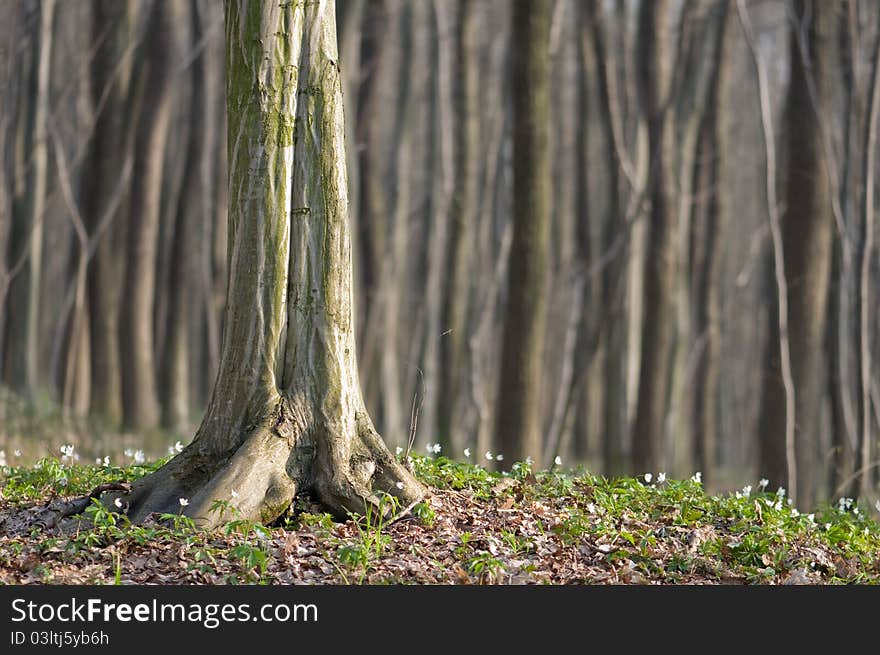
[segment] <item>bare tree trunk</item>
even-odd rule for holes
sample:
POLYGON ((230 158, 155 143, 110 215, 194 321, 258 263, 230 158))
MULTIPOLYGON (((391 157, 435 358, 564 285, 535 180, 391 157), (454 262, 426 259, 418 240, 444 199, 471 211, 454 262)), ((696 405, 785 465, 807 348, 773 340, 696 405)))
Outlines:
POLYGON ((394 82, 393 40, 384 36, 397 18, 387 0, 379 0, 368 5, 365 15, 361 47, 361 60, 365 72, 360 87, 356 128, 359 158, 358 170, 360 183, 356 241, 359 245, 358 270, 364 292, 359 297, 359 316, 364 317, 357 329, 361 348, 360 360, 365 386, 364 392, 367 406, 380 413, 382 392, 380 353, 382 344, 381 331, 384 324, 382 315, 383 267, 387 251, 387 237, 386 233, 388 210, 386 194, 386 177, 391 158, 388 151, 388 143, 382 139, 396 115, 388 104, 392 99, 389 89, 394 82))
POLYGON ((669 31, 666 23, 668 4, 665 0, 644 3, 640 6, 638 47, 639 89, 641 107, 647 122, 649 155, 650 159, 649 190, 651 204, 647 241, 641 356, 636 416, 633 428, 632 463, 636 472, 655 471, 665 467, 664 430, 668 398, 675 319, 673 296, 675 277, 675 231, 672 211, 674 201, 672 161, 674 133, 666 109, 671 77, 669 31))
POLYGON ((424 495, 422 485, 387 451, 366 413, 358 382, 353 323, 352 272, 345 169, 343 112, 333 2, 277 4, 228 1, 226 5, 228 130, 230 147, 229 280, 221 367, 211 402, 194 441, 167 465, 136 483, 124 500, 133 519, 140 522, 152 511, 181 511, 180 498, 189 499, 183 511, 208 528, 223 522, 222 512, 212 510, 216 500, 232 502, 241 517, 269 522, 285 511, 299 491, 313 490, 333 513, 363 512, 367 505, 387 514, 392 507, 378 497, 379 492, 395 495, 404 508, 424 495))
POLYGON ((700 182, 694 191, 703 210, 701 217, 702 253, 696 270, 695 335, 703 343, 699 350, 693 387, 695 391, 692 417, 693 450, 696 467, 702 474, 704 484, 711 484, 716 469, 720 422, 718 411, 720 400, 720 376, 722 340, 721 321, 721 294, 725 239, 729 212, 724 184, 728 177, 728 156, 731 146, 728 136, 728 109, 731 105, 732 52, 734 44, 735 26, 729 2, 721 2, 713 36, 716 42, 701 130, 702 157, 697 178, 700 182))
POLYGON ((445 0, 436 0, 432 3, 433 17, 433 39, 438 43, 432 66, 434 74, 430 96, 430 151, 428 155, 433 165, 430 180, 431 194, 428 215, 426 266, 424 298, 426 304, 424 345, 421 357, 423 380, 422 388, 418 392, 424 394, 418 428, 418 436, 420 440, 434 439, 439 423, 439 387, 442 374, 440 355, 441 325, 445 279, 449 205, 452 198, 454 145, 452 124, 453 106, 452 80, 454 57, 454 45, 449 38, 440 38, 441 34, 449 34, 451 18, 450 4, 445 0))
POLYGON ((91 97, 96 118, 84 165, 85 170, 90 172, 81 176, 81 202, 84 220, 95 249, 87 274, 87 301, 89 320, 91 382, 90 411, 116 426, 122 420, 119 334, 118 330, 122 258, 119 251, 123 225, 119 209, 107 216, 122 181, 122 172, 131 141, 123 124, 130 100, 131 56, 131 4, 104 0, 94 4, 92 19, 92 33, 94 41, 99 44, 90 66, 91 97))
POLYGON ((456 53, 453 92, 455 111, 455 177, 449 208, 447 246, 445 258, 445 283, 442 292, 443 307, 441 316, 440 359, 437 418, 437 435, 443 445, 459 447, 461 440, 455 431, 458 412, 458 399, 462 397, 465 384, 464 357, 467 340, 466 327, 469 293, 469 260, 476 208, 478 176, 476 155, 479 147, 479 112, 477 54, 477 33, 473 0, 459 0, 455 28, 456 53))
POLYGON ((9 318, 4 370, 7 384, 30 397, 36 394, 41 381, 40 342, 40 292, 43 267, 44 227, 46 208, 48 166, 48 120, 50 100, 50 82, 55 1, 48 0, 39 5, 38 29, 29 52, 22 52, 22 69, 27 77, 19 97, 15 150, 17 178, 14 183, 12 224, 10 234, 11 286, 8 298, 9 318))
POLYGON ((876 179, 876 158, 878 119, 880 111, 880 33, 875 38, 875 44, 873 53, 868 116, 863 157, 864 202, 862 216, 862 234, 859 256, 860 271, 858 281, 859 313, 858 334, 859 344, 859 375, 862 413, 859 419, 859 444, 856 471, 858 475, 857 489, 859 498, 869 500, 875 492, 873 481, 875 464, 872 459, 874 448, 874 422, 872 414, 872 399, 871 395, 872 371, 870 320, 871 276, 875 237, 875 208, 874 203, 876 179))
MULTIPOLYGON (((171 218, 171 248, 169 268, 168 303, 164 349, 161 365, 162 377, 162 423, 167 428, 180 432, 187 430, 192 402, 190 391, 189 366, 189 352, 192 346, 189 340, 189 325, 194 319, 192 298, 196 296, 198 275, 197 260, 193 255, 198 237, 198 207, 203 195, 200 188, 203 181, 199 166, 204 157, 205 135, 199 124, 205 113, 204 56, 197 56, 191 65, 191 94, 189 112, 191 122, 185 154, 182 181, 175 213, 171 218)), ((197 43, 203 38, 203 28, 197 0, 190 0, 190 28, 192 42, 197 43)))
POLYGON ((548 85, 549 66, 548 47, 551 6, 550 0, 517 0, 512 9, 512 52, 510 69, 513 118, 513 231, 507 287, 508 291, 502 340, 502 355, 496 417, 496 442, 501 453, 510 460, 523 460, 530 456, 539 467, 542 461, 541 398, 542 349, 546 319, 544 294, 549 232, 549 152, 547 147, 549 90, 548 85))
POLYGON ((787 477, 796 479, 796 490, 789 489, 801 507, 811 507, 817 498, 819 457, 818 448, 819 409, 822 397, 826 310, 830 272, 833 225, 831 210, 831 191, 823 147, 820 121, 825 120, 831 96, 832 58, 832 33, 835 5, 795 0, 795 17, 790 36, 790 57, 792 70, 785 110, 787 131, 788 162, 785 211, 781 220, 785 278, 787 282, 792 378, 795 394, 794 441, 796 476, 785 470, 792 464, 783 456, 784 449, 786 394, 780 370, 779 326, 774 317, 771 321, 771 347, 760 421, 761 473, 776 485, 787 477), (802 57, 796 32, 805 24, 807 53, 802 57), (809 78, 812 74, 816 86, 816 107, 810 97, 809 78))
MULTIPOLYGON (((777 167, 775 139, 766 69, 757 47, 757 43, 744 0, 737 0, 738 16, 751 53, 757 81, 765 155, 766 202, 773 249, 773 269, 776 291, 774 302, 774 312, 768 313, 768 351, 777 356, 769 363, 779 375, 775 390, 774 409, 781 412, 784 422, 782 426, 782 439, 777 433, 767 440, 762 432, 759 442, 759 462, 761 473, 772 483, 787 482, 789 493, 795 494, 797 486, 795 447, 795 389, 793 379, 789 333, 788 284, 784 262, 784 243, 777 192, 777 167)), ((763 417, 768 400, 763 395, 758 426, 763 425, 763 417)), ((763 383, 766 388, 769 384, 766 375, 763 383)))
MULTIPOLYGON (((6 56, 0 60, 0 87, 3 91, 0 101, 0 182, 0 381, 7 382, 6 371, 6 341, 8 325, 7 297, 12 279, 15 253, 11 251, 14 213, 16 143, 15 128, 18 119, 17 112, 21 92, 22 73, 25 68, 18 57, 6 56)), ((23 9, 21 5, 14 5, 6 14, 0 30, 0 48, 7 53, 13 53, 19 43, 23 9)))
POLYGON ((603 472, 607 475, 619 474, 623 471, 626 424, 626 401, 625 331, 619 327, 625 322, 623 299, 625 272, 625 259, 621 254, 618 245, 623 230, 627 229, 621 206, 621 153, 625 149, 619 124, 623 108, 618 93, 616 60, 607 48, 606 29, 602 20, 599 3, 593 0, 584 11, 589 34, 582 37, 590 40, 596 71, 599 118, 602 125, 604 164, 608 182, 607 215, 602 219, 601 242, 604 257, 611 257, 601 276, 601 306, 605 315, 601 330, 604 388, 602 412, 602 450, 603 472))
POLYGON ((848 0, 843 5, 838 24, 838 43, 842 99, 842 136, 843 156, 841 162, 840 186, 836 191, 843 216, 840 229, 835 230, 829 287, 827 340, 828 358, 828 394, 830 401, 832 464, 829 471, 831 487, 836 493, 843 493, 853 480, 858 438, 856 386, 857 368, 855 358, 853 317, 856 297, 853 252, 854 233, 857 222, 860 168, 857 163, 864 146, 859 128, 864 119, 864 102, 860 70, 858 0, 848 0))
POLYGON ((129 222, 126 243, 127 259, 123 287, 120 326, 122 361, 122 394, 124 423, 132 429, 149 429, 158 425, 160 416, 154 357, 153 309, 156 285, 156 261, 165 145, 171 112, 173 49, 172 37, 178 3, 158 2, 153 6, 147 27, 141 66, 136 83, 146 100, 136 128, 134 182, 131 192, 129 222))

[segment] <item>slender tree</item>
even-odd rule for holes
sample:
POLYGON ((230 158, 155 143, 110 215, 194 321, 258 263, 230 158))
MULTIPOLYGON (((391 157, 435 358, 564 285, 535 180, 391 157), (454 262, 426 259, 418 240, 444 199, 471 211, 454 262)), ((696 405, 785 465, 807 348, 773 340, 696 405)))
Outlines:
POLYGON ((130 46, 131 4, 103 0, 93 5, 91 30, 93 39, 98 46, 90 65, 88 78, 95 121, 84 164, 87 173, 81 177, 81 202, 83 217, 95 250, 87 272, 87 295, 91 374, 90 411, 117 425, 122 418, 120 368, 120 351, 118 325, 120 295, 119 279, 123 270, 119 244, 123 223, 120 208, 120 187, 124 182, 122 173, 130 139, 125 137, 124 118, 133 98, 129 94, 132 57, 125 52, 130 46))
POLYGON ((716 467, 719 425, 721 346, 721 293, 724 256, 723 245, 727 227, 729 210, 723 182, 729 170, 728 110, 731 105, 732 56, 736 24, 731 3, 721 0, 712 36, 715 40, 705 112, 700 129, 701 160, 697 166, 695 190, 701 212, 699 218, 702 245, 694 274, 696 290, 695 297, 695 334, 702 343, 698 348, 695 378, 692 433, 695 465, 703 475, 704 483, 709 484, 716 467))
MULTIPOLYGON (((788 320, 793 383, 795 396, 794 441, 797 502, 804 507, 812 506, 818 490, 819 435, 819 412, 822 397, 826 310, 832 250, 833 219, 831 211, 831 191, 822 142, 822 122, 828 120, 834 71, 833 58, 833 29, 836 9, 833 3, 795 0, 789 40, 791 74, 785 108, 787 160, 785 210, 781 218, 782 241, 789 316, 788 320)), ((781 372, 779 326, 775 316, 771 311, 769 325, 769 353, 760 418, 760 472, 774 484, 786 484, 788 476, 785 439, 786 395, 781 372)))
POLYGON ((632 440, 632 465, 637 472, 654 471, 662 468, 665 462, 664 443, 665 425, 675 329, 675 316, 673 298, 675 279, 675 249, 673 143, 674 132, 666 108, 671 78, 669 31, 666 21, 670 4, 665 0, 641 3, 638 21, 638 53, 637 57, 639 100, 647 125, 650 166, 648 195, 651 203, 648 225, 646 261, 643 290, 644 311, 636 411, 632 440))
POLYGON ((550 165, 548 144, 549 66, 548 52, 551 4, 549 0, 517 0, 512 7, 512 49, 510 67, 510 89, 512 97, 513 232, 507 281, 507 300, 504 318, 501 361, 496 418, 496 443, 504 456, 514 460, 523 460, 530 456, 539 466, 542 458, 541 411, 540 399, 543 343, 546 318, 544 293, 549 234, 549 217, 550 165))
POLYGON ((156 291, 156 263, 165 147, 169 126, 172 104, 173 33, 177 12, 182 10, 182 4, 170 2, 156 2, 151 9, 140 59, 140 66, 135 83, 145 101, 138 122, 135 143, 134 183, 131 190, 126 243, 126 261, 120 318, 120 338, 122 370, 121 379, 124 423, 129 427, 139 429, 154 428, 160 421, 160 412, 154 355, 153 311, 156 291))
POLYGON ((477 53, 477 31, 473 0, 459 0, 455 31, 455 68, 453 92, 456 130, 455 147, 455 179, 450 200, 445 261, 446 276, 442 296, 440 351, 440 375, 438 388, 437 435, 443 445, 452 447, 454 428, 457 416, 457 397, 461 396, 465 380, 464 371, 464 359, 466 343, 466 320, 469 294, 468 265, 476 206, 478 177, 476 151, 479 146, 479 113, 477 53))

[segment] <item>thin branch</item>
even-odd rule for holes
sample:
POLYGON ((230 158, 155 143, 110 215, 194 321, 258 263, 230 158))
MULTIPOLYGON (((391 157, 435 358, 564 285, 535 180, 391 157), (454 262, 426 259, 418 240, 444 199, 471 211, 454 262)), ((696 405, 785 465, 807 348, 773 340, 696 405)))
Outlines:
POLYGON ((788 326, 787 280, 785 276, 783 244, 776 186, 776 155, 769 90, 765 65, 758 51, 754 32, 744 0, 737 0, 737 11, 752 59, 757 77, 763 138, 765 149, 767 207, 773 246, 775 276, 778 298, 779 343, 782 379, 786 399, 785 418, 785 444, 789 494, 793 498, 797 497, 797 478, 795 450, 795 391, 792 372, 788 326))

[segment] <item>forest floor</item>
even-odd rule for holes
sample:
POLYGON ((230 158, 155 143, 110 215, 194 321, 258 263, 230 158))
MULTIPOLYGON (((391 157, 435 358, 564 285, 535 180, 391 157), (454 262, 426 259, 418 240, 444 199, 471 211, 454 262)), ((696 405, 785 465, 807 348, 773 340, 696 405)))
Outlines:
POLYGON ((596 584, 880 584, 880 528, 873 508, 860 507, 846 498, 808 515, 794 510, 783 489, 765 489, 760 483, 730 495, 708 496, 699 479, 669 480, 662 475, 607 479, 581 471, 533 471, 521 462, 504 475, 441 457, 413 457, 416 474, 431 488, 427 499, 390 522, 377 513, 337 523, 306 498, 299 498, 288 515, 270 527, 236 518, 232 504, 224 506, 231 518, 222 529, 209 533, 195 529, 184 515, 163 515, 140 527, 94 503, 74 532, 34 527, 34 519, 63 488, 65 496, 83 495, 100 483, 139 478, 162 463, 129 467, 87 466, 46 458, 33 467, 0 467, 0 584, 596 584))

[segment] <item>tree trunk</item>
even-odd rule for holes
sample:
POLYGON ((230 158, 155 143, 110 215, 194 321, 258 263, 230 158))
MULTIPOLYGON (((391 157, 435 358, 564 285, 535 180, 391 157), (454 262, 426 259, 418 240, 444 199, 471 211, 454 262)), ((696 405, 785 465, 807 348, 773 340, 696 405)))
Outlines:
POLYGON ((602 271, 601 300, 604 319, 601 330, 603 374, 605 388, 601 412, 603 473, 607 476, 620 474, 624 466, 623 451, 626 425, 625 340, 623 301, 623 282, 626 276, 625 259, 619 252, 617 243, 626 227, 620 201, 620 183, 621 163, 618 151, 625 145, 618 142, 619 131, 615 124, 615 117, 620 122, 623 117, 614 115, 624 111, 617 90, 617 64, 607 47, 606 29, 599 2, 593 0, 583 12, 589 31, 589 38, 596 68, 599 121, 602 127, 602 149, 607 178, 607 213, 602 222, 601 237, 603 256, 612 258, 602 271))
POLYGON ((672 210, 674 202, 672 156, 674 151, 673 132, 666 107, 671 75, 667 0, 643 3, 640 8, 638 46, 638 73, 640 102, 647 124, 650 167, 648 192, 651 204, 647 240, 646 264, 643 289, 644 315, 642 326, 641 358, 636 411, 632 440, 632 464, 636 472, 657 471, 665 467, 664 433, 669 387, 675 320, 673 297, 675 281, 675 227, 672 210))
POLYGON ((167 465, 135 484, 127 500, 132 520, 141 521, 152 511, 183 511, 208 528, 219 524, 223 517, 210 509, 215 500, 231 501, 244 517, 269 522, 286 510, 296 493, 312 489, 334 513, 363 512, 366 503, 380 507, 379 492, 391 493, 405 506, 423 496, 423 487, 386 449, 365 410, 358 380, 353 323, 352 267, 347 205, 343 111, 333 2, 259 3, 230 0, 226 5, 228 138, 229 150, 229 280, 220 370, 209 407, 193 442, 167 465), (190 501, 181 509, 180 498, 190 501))
POLYGON ((512 98, 513 230, 507 284, 507 300, 503 325, 502 350, 496 418, 496 442, 500 452, 510 461, 523 460, 530 456, 540 467, 542 456, 541 410, 540 399, 543 343, 545 327, 545 286, 549 232, 550 161, 548 148, 549 58, 548 52, 551 4, 549 0, 517 0, 512 7, 512 53, 510 67, 510 81, 512 98))
POLYGON ((159 422, 159 407, 154 360, 154 306, 156 283, 156 263, 165 144, 170 120, 172 92, 172 35, 178 3, 157 2, 153 7, 148 23, 137 84, 144 101, 135 139, 135 157, 126 248, 127 258, 123 287, 120 329, 122 361, 122 394, 124 422, 127 427, 140 430, 154 428, 159 422))
POLYGON ((859 258, 860 268, 857 288, 859 299, 858 343, 860 353, 858 366, 861 397, 861 415, 859 419, 859 442, 856 464, 858 479, 853 486, 853 491, 858 491, 858 496, 866 501, 870 499, 874 491, 875 465, 872 454, 875 449, 874 438, 875 431, 872 410, 871 386, 872 382, 871 325, 870 310, 872 261, 874 254, 875 230, 875 208, 874 203, 876 179, 876 155, 878 120, 880 109, 880 34, 875 39, 872 61, 871 81, 868 95, 869 107, 865 133, 862 177, 864 181, 862 223, 859 258))
POLYGON ((726 111, 729 106, 734 25, 730 3, 721 2, 714 34, 716 42, 701 137, 703 154, 695 193, 702 208, 701 233, 703 246, 694 276, 696 280, 695 333, 702 344, 698 355, 694 385, 693 424, 693 451, 696 469, 702 473, 704 484, 708 484, 715 473, 719 426, 721 343, 721 294, 724 254, 722 246, 725 238, 728 212, 724 184, 728 177, 727 159, 730 148, 726 111))
MULTIPOLYGON (((811 507, 816 499, 817 488, 819 412, 824 386, 823 352, 833 230, 830 183, 822 143, 822 121, 828 121, 828 103, 832 98, 833 54, 832 33, 836 9, 833 3, 796 0, 790 38, 791 76, 785 110, 786 140, 788 156, 785 208, 781 223, 789 315, 788 319, 795 404, 795 441, 797 494, 795 499, 802 508, 811 507), (796 34, 806 20, 804 35, 796 34), (815 97, 811 92, 811 84, 815 85, 815 97)), ((780 368, 779 331, 775 316, 771 313, 768 369, 766 373, 759 431, 761 446, 760 473, 773 484, 785 484, 788 469, 785 454, 785 392, 780 368)))
POLYGON ((20 51, 24 78, 19 96, 15 146, 15 175, 12 223, 9 237, 11 268, 15 269, 7 299, 9 311, 4 370, 6 382, 13 388, 27 395, 35 394, 41 381, 40 352, 40 294, 43 262, 44 229, 48 167, 48 138, 47 127, 50 99, 51 54, 55 0, 48 0, 39 5, 36 35, 30 37, 29 52, 20 51))
POLYGON ((477 188, 478 177, 476 151, 479 146, 479 114, 477 52, 477 34, 473 0, 459 0, 455 34, 456 54, 453 81, 455 140, 455 179, 449 206, 445 269, 446 273, 442 297, 439 382, 437 416, 437 436, 444 447, 460 446, 455 430, 458 416, 457 399, 462 397, 466 379, 463 362, 467 341, 466 322, 469 294, 469 256, 472 247, 471 238, 476 216, 477 188))
POLYGON ((124 54, 129 45, 130 4, 104 0, 95 4, 92 19, 93 42, 100 44, 90 65, 90 84, 93 105, 97 115, 84 166, 89 173, 81 176, 81 201, 84 220, 95 249, 87 274, 87 297, 92 386, 90 400, 90 411, 116 425, 122 420, 119 335, 118 328, 120 293, 119 279, 123 270, 119 247, 122 224, 121 210, 107 211, 118 205, 124 158, 128 155, 130 142, 123 125, 129 93, 131 57, 124 54))
MULTIPOLYGON (((199 187, 205 181, 199 169, 204 153, 206 136, 200 125, 206 101, 203 64, 204 55, 199 55, 190 66, 192 83, 190 109, 191 124, 185 154, 182 182, 172 229, 166 331, 162 361, 162 422, 166 428, 180 432, 187 429, 191 402, 189 371, 189 325, 194 318, 192 298, 196 295, 197 259, 192 256, 196 246, 198 222, 198 205, 203 195, 199 187)), ((192 42, 199 43, 203 35, 202 22, 196 0, 190 2, 192 42)))

